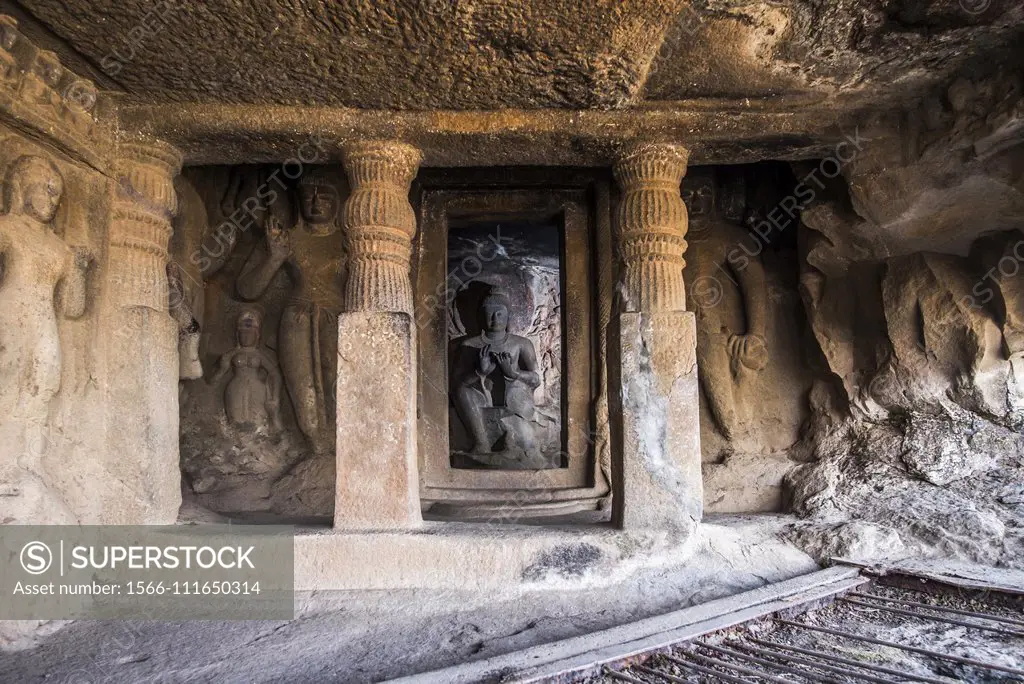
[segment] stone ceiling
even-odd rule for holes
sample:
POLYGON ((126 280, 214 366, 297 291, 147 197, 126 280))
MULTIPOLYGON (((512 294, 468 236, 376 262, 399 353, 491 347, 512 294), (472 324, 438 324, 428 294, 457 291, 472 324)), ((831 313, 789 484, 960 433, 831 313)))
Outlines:
POLYGON ((1024 3, 1016 0, 603 0, 207 0, 120 0, 114 5, 87 0, 1 0, 0 10, 18 17, 22 30, 38 43, 56 50, 65 64, 140 103, 189 102, 235 104, 321 105, 358 108, 415 110, 532 109, 612 109, 669 101, 718 103, 770 98, 801 102, 885 105, 945 82, 966 63, 1008 54, 1024 33, 1024 3))

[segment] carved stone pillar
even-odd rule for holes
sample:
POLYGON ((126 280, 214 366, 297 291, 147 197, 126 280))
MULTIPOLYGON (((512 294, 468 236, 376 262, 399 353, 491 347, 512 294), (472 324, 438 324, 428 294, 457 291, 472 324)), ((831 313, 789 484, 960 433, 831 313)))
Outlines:
POLYGON ((345 300, 346 311, 403 312, 411 315, 413 307, 410 268, 412 241, 416 231, 416 218, 408 198, 410 186, 421 160, 420 151, 404 143, 385 141, 369 141, 351 145, 346 149, 344 163, 351 187, 351 193, 343 208, 348 244, 348 277, 345 300))
POLYGON ((172 229, 171 221, 177 210, 177 201, 173 183, 180 170, 182 161, 180 153, 164 142, 122 143, 118 171, 118 183, 110 232, 110 251, 112 294, 118 305, 125 308, 138 306, 167 313, 168 303, 166 267, 169 258, 168 249, 172 229))
POLYGON ((622 190, 617 215, 625 294, 624 310, 645 312, 682 311, 686 309, 682 270, 685 264, 683 257, 687 244, 684 238, 688 228, 687 211, 680 193, 680 185, 687 168, 688 154, 686 148, 670 145, 649 145, 635 148, 621 157, 614 167, 614 174, 622 190))
POLYGON ((173 182, 181 167, 182 157, 172 146, 156 141, 122 143, 118 149, 117 178, 109 234, 105 323, 108 342, 107 365, 109 370, 107 434, 111 452, 118 454, 118 461, 110 466, 125 489, 116 501, 110 502, 111 521, 151 524, 168 524, 176 521, 180 500, 180 475, 178 441, 178 328, 168 311, 167 267, 171 220, 178 207, 173 182))
POLYGON ((617 214, 618 253, 621 257, 624 298, 617 321, 618 330, 609 337, 619 342, 619 363, 610 365, 611 399, 620 417, 621 440, 613 457, 613 522, 622 529, 658 528, 687 535, 702 517, 703 495, 699 433, 699 395, 696 359, 696 326, 694 314, 686 311, 683 275, 687 213, 679 189, 689 158, 686 149, 671 145, 645 145, 630 150, 615 164, 614 173, 622 191, 617 214))
POLYGON ((401 143, 373 141, 355 144, 346 149, 345 166, 352 188, 344 210, 349 256, 345 311, 339 317, 337 405, 337 473, 334 527, 339 530, 409 529, 421 525, 416 427, 416 355, 410 265, 416 219, 407 195, 421 158, 417 149, 401 143))

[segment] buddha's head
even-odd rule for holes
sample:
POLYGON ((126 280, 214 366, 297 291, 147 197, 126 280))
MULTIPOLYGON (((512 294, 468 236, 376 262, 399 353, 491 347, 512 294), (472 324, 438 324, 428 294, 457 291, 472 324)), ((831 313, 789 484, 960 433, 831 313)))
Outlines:
POLYGON ((714 169, 695 169, 685 176, 682 189, 682 196, 687 208, 689 217, 698 219, 718 214, 731 221, 738 221, 742 219, 746 205, 746 186, 742 173, 724 172, 716 175, 714 169))
POLYGON ((743 174, 738 172, 733 172, 726 175, 719 181, 717 193, 718 208, 726 220, 739 223, 744 217, 747 205, 746 183, 743 174))
POLYGON ((246 309, 239 316, 236 323, 236 335, 239 346, 246 348, 254 348, 258 345, 260 340, 262 317, 260 313, 257 309, 246 309))
POLYGON ((53 220, 63 194, 63 180, 55 165, 43 157, 31 155, 25 155, 15 160, 8 171, 5 187, 5 205, 8 213, 29 215, 43 223, 48 223, 53 220))
POLYGON ((711 215, 715 209, 716 189, 714 175, 708 170, 696 170, 687 174, 684 180, 682 190, 682 196, 690 217, 701 217, 711 215))
POLYGON ((507 331, 509 321, 510 301, 506 293, 499 288, 495 288, 481 301, 481 321, 483 329, 488 332, 495 333, 507 331))
POLYGON ((333 223, 338 212, 339 204, 339 192, 331 180, 322 175, 315 172, 311 172, 303 175, 298 187, 299 209, 304 220, 309 224, 315 226, 322 226, 333 223))

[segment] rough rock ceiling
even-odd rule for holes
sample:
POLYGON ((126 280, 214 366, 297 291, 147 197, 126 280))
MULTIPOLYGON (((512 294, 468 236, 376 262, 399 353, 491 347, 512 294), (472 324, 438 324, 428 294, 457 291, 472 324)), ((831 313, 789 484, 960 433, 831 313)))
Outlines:
POLYGON ((649 100, 736 99, 786 96, 800 101, 852 96, 861 105, 909 95, 946 79, 973 55, 1008 52, 1024 33, 1024 3, 1016 0, 630 0, 120 0, 115 4, 83 0, 21 0, 0 3, 18 17, 27 33, 44 34, 70 66, 80 63, 110 89, 123 89, 136 101, 323 105, 388 109, 619 108, 649 100))

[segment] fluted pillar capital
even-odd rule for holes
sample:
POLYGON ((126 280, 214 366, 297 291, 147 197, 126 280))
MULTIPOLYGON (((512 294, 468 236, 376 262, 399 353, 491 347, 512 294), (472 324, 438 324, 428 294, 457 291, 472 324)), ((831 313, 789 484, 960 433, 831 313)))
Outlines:
POLYGON ((172 230, 171 221, 178 208, 174 180, 181 170, 182 156, 178 150, 165 142, 154 140, 127 140, 118 145, 117 170, 118 181, 109 236, 111 261, 110 278, 114 300, 122 307, 143 307, 160 312, 168 312, 168 301, 166 267, 169 259, 168 248, 172 230))
POLYGON ((614 164, 613 173, 622 191, 617 213, 619 249, 623 264, 626 311, 655 312, 685 310, 685 291, 682 274, 685 263, 683 256, 687 246, 685 239, 688 225, 686 208, 680 193, 680 185, 687 168, 689 152, 680 145, 648 143, 636 145, 625 150, 614 164))
POLYGON ((144 209, 169 218, 177 213, 177 200, 173 185, 174 178, 180 173, 183 159, 181 152, 169 144, 159 140, 128 140, 118 145, 118 164, 119 198, 138 204, 144 209))
POLYGON ((408 198, 411 183, 415 176, 422 158, 420 151, 411 145, 396 141, 369 140, 351 143, 344 149, 344 166, 352 188, 343 211, 349 250, 349 265, 345 301, 346 311, 405 312, 411 315, 413 306, 410 267, 413 238, 416 232, 416 217, 408 198))

